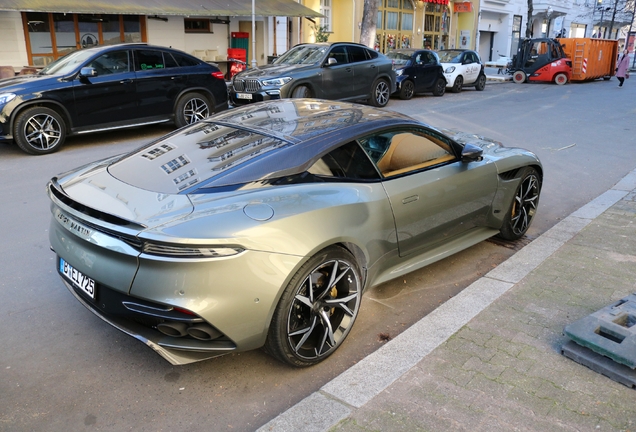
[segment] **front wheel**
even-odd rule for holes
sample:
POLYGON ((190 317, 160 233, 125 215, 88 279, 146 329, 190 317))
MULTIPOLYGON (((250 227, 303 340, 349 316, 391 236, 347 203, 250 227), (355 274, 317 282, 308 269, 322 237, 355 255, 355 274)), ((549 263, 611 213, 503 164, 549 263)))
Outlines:
POLYGON ((390 94, 390 89, 388 83, 383 79, 379 79, 374 82, 371 91, 371 105, 378 107, 382 107, 386 106, 389 100, 390 94))
POLYGON ((557 73, 554 80, 557 85, 565 85, 568 81, 567 75, 564 73, 557 73))
POLYGON ((536 169, 527 166, 521 174, 521 180, 505 217, 503 223, 499 236, 506 240, 516 240, 522 237, 527 231, 537 210, 541 187, 541 180, 536 169))
POLYGON ((43 107, 32 107, 20 113, 17 117, 14 124, 14 138, 17 145, 25 152, 34 155, 39 155, 52 153, 58 151, 66 139, 66 126, 61 116, 55 111, 49 108, 43 107))
POLYGON ((459 93, 462 91, 463 83, 463 78, 460 74, 459 76, 457 76, 453 85, 452 90, 453 93, 459 93))
POLYGON ((433 95, 436 96, 443 96, 445 92, 446 88, 446 83, 445 79, 441 78, 438 78, 433 88, 433 95))
POLYGON ((175 111, 175 123, 179 128, 202 120, 214 113, 210 102, 207 97, 197 92, 193 92, 182 96, 177 103, 175 111))
POLYGON ((280 361, 298 367, 310 366, 320 362, 330 355, 341 345, 353 326, 358 313, 362 292, 360 272, 352 255, 342 247, 332 246, 322 251, 307 261, 292 278, 285 290, 274 313, 265 345, 265 350, 280 361))
POLYGON ((311 92, 309 88, 305 86, 300 86, 296 88, 295 88, 292 93, 292 98, 310 98, 311 96, 311 92))
POLYGON ((475 87, 477 91, 483 91, 485 88, 487 79, 485 75, 482 74, 478 77, 477 82, 475 87))
POLYGON ((411 99, 414 95, 415 91, 414 90, 414 84, 411 80, 406 80, 402 83, 399 95, 401 99, 406 100, 407 100, 411 99))
POLYGON ((523 83, 526 81, 526 76, 525 72, 521 71, 515 71, 513 75, 513 81, 518 84, 523 83))

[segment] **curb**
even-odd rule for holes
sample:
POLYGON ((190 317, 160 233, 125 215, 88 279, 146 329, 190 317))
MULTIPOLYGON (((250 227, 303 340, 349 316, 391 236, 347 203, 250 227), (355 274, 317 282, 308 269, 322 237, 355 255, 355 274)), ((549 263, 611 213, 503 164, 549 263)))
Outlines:
POLYGON ((294 432, 301 430, 308 432, 322 432, 328 430, 350 415, 355 409, 363 406, 411 369, 425 357, 506 292, 513 287, 601 214, 636 189, 636 169, 629 173, 609 190, 575 211, 501 264, 380 348, 326 384, 318 391, 310 395, 261 427, 257 431, 294 432))

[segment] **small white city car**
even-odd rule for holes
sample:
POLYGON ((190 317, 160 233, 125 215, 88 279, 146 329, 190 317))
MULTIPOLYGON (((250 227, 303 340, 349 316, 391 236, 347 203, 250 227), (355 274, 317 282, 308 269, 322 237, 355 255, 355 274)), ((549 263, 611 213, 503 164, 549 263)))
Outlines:
POLYGON ((477 52, 471 50, 453 49, 443 50, 438 51, 441 63, 444 69, 444 73, 447 83, 446 87, 455 93, 459 93, 466 86, 474 86, 476 90, 483 91, 486 84, 486 76, 484 71, 484 67, 477 52))

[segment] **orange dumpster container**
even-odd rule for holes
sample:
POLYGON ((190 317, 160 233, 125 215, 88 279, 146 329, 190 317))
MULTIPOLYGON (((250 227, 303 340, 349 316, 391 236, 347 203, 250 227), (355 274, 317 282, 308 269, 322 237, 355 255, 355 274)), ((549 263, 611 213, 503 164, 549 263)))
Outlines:
POLYGON ((571 81, 581 81, 592 80, 600 78, 608 79, 615 74, 616 63, 618 54, 618 40, 587 38, 559 38, 558 40, 563 47, 565 53, 572 61, 572 70, 571 81))

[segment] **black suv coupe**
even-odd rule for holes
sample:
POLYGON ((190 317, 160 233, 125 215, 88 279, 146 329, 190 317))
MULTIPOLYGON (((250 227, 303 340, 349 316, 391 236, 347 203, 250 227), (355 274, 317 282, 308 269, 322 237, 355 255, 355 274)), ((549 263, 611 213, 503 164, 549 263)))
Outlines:
POLYGON ((25 152, 38 155, 55 152, 61 147, 68 135, 173 121, 178 127, 193 123, 228 107, 227 89, 222 72, 216 67, 178 50, 142 44, 123 44, 96 47, 75 51, 57 60, 35 75, 23 75, 0 80, 0 141, 13 141, 25 152))
POLYGON ((367 100, 372 106, 383 107, 387 104, 391 94, 395 89, 395 74, 392 69, 392 63, 387 57, 363 45, 352 43, 333 42, 297 45, 276 59, 273 64, 246 70, 234 76, 230 93, 230 101, 237 106, 258 101, 286 98, 317 98, 331 100, 367 100))
POLYGON ((401 99, 407 100, 412 98, 416 93, 432 92, 434 96, 443 96, 445 92, 447 83, 442 65, 437 54, 433 51, 425 49, 397 49, 387 53, 387 57, 392 60, 397 78, 397 86, 396 91, 401 99))

